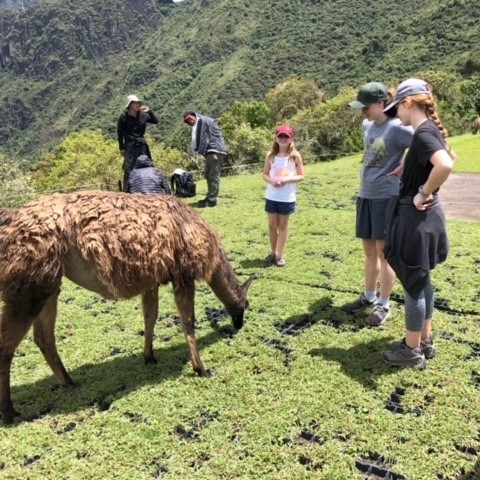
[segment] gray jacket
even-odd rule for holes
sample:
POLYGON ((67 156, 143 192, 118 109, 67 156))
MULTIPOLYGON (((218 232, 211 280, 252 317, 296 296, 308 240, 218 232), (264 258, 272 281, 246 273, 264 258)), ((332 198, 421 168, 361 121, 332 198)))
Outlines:
POLYGON ((227 150, 221 130, 216 121, 212 118, 195 112, 196 119, 196 123, 193 128, 195 129, 194 135, 192 137, 192 148, 195 153, 198 153, 204 156, 208 153, 217 153, 225 155, 227 154, 227 150))

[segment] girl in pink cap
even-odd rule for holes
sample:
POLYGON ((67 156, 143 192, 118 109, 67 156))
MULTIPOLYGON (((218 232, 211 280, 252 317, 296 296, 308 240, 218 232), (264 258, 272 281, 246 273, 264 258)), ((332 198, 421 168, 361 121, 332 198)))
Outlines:
POLYGON ((296 200, 296 183, 304 181, 304 169, 301 154, 295 149, 294 138, 294 129, 289 125, 284 124, 277 127, 272 148, 266 155, 263 178, 267 185, 265 196, 266 201, 265 208, 268 218, 269 236, 271 252, 264 260, 269 264, 275 264, 280 267, 285 266, 284 251, 287 238, 289 215, 295 212, 296 200))

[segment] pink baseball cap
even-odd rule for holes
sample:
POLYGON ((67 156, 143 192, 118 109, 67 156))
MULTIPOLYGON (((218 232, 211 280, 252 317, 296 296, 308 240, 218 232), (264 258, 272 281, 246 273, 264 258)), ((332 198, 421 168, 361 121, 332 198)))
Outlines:
POLYGON ((281 135, 286 135, 290 138, 294 138, 295 134, 294 129, 290 126, 286 124, 284 124, 277 127, 275 132, 276 136, 281 135))

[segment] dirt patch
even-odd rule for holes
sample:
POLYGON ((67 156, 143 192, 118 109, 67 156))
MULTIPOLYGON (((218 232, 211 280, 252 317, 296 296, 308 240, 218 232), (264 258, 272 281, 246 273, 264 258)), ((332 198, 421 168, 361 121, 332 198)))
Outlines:
POLYGON ((445 212, 446 218, 480 221, 480 174, 463 173, 451 174, 440 190, 440 197, 441 203, 445 212))

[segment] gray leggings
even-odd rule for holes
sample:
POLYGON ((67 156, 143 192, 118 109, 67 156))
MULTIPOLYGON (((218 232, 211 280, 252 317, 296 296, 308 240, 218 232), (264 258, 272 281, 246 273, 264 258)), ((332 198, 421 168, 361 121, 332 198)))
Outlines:
POLYGON ((418 299, 413 299, 404 289, 405 305, 406 329, 413 332, 421 332, 423 328, 424 320, 432 318, 434 305, 434 293, 429 274, 427 281, 427 283, 423 291, 419 295, 418 299))

